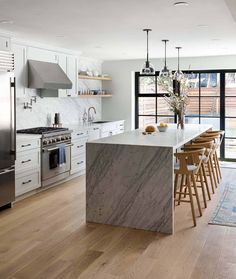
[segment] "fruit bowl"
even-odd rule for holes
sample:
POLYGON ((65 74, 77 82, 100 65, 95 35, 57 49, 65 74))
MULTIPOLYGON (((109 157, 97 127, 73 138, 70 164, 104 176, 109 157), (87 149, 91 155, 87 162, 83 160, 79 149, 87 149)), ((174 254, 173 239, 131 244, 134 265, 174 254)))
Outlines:
POLYGON ((160 133, 161 132, 166 132, 166 131, 168 127, 169 126, 165 123, 161 123, 161 124, 157 126, 157 127, 160 133))

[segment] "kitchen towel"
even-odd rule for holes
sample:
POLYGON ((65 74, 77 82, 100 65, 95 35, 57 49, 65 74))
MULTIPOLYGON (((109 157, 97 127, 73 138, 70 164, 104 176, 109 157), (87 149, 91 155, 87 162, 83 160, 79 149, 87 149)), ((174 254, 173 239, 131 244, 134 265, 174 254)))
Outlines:
POLYGON ((65 144, 61 144, 57 147, 59 147, 59 160, 58 158, 59 167, 62 167, 66 162, 66 155, 65 144))

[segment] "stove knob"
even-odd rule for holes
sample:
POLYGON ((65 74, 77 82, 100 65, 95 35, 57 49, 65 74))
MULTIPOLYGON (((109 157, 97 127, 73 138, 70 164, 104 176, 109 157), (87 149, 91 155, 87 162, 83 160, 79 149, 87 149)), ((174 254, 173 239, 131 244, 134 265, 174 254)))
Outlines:
POLYGON ((61 138, 57 138, 56 140, 57 142, 61 141, 61 138))
POLYGON ((47 144, 47 140, 43 140, 43 143, 44 145, 47 144))
POLYGON ((67 135, 65 138, 65 140, 68 140, 69 139, 67 135))
POLYGON ((64 141, 66 139, 63 137, 61 137, 61 140, 64 141))
POLYGON ((48 142, 48 144, 52 143, 52 140, 48 140, 47 144, 48 142))
POLYGON ((68 136, 68 139, 71 139, 71 136, 68 136))
POLYGON ((52 139, 52 143, 55 143, 56 141, 56 139, 52 139))

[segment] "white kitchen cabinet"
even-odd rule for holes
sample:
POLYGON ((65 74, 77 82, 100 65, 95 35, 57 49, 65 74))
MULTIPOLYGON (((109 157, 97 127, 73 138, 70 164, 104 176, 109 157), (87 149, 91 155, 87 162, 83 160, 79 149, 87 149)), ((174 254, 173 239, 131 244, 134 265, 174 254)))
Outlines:
POLYGON ((9 37, 1 36, 0 39, 0 50, 5 51, 10 51, 11 49, 11 39, 9 37))
POLYGON ((13 43, 12 44, 12 51, 14 54, 14 61, 15 67, 14 71, 16 82, 16 97, 19 98, 24 98, 25 96, 26 89, 27 85, 27 72, 26 53, 26 48, 25 46, 13 43))
POLYGON ((100 134, 100 128, 96 127, 93 127, 95 128, 89 130, 88 135, 88 141, 91 141, 99 139, 101 135, 100 134))
POLYGON ((16 196, 17 196, 21 195, 38 188, 41 186, 41 182, 40 171, 33 172, 31 171, 27 173, 25 173, 22 175, 20 175, 16 176, 15 187, 15 192, 16 196))
POLYGON ((77 59, 76 57, 71 55, 67 55, 67 70, 66 72, 69 79, 71 80, 72 84, 72 89, 67 89, 67 96, 71 96, 72 97, 77 96, 77 59))
POLYGON ((28 47, 27 50, 27 59, 30 59, 45 62, 58 63, 58 53, 56 52, 44 49, 35 47, 28 47))
POLYGON ((16 175, 15 179, 16 191, 16 196, 18 196, 41 187, 41 150, 40 145, 41 141, 39 137, 35 137, 20 135, 17 134, 16 141, 16 156, 15 169, 16 175))

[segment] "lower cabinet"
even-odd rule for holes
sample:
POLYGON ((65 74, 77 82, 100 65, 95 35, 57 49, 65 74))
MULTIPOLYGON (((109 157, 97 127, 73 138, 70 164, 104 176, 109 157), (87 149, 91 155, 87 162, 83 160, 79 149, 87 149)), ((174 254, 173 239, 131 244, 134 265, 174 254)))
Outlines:
POLYGON ((78 172, 85 171, 86 167, 86 157, 85 153, 82 153, 77 156, 72 158, 71 167, 71 174, 74 174, 78 172))
POLYGON ((16 175, 15 192, 17 197, 18 196, 24 194, 30 191, 38 188, 41 187, 41 176, 40 171, 33 172, 31 171, 27 173, 23 173, 19 175, 16 175))
POLYGON ((20 135, 17 139, 17 150, 15 166, 16 175, 15 176, 15 193, 17 197, 21 195, 41 187, 41 159, 40 138, 31 139, 33 138, 22 138, 20 135))

